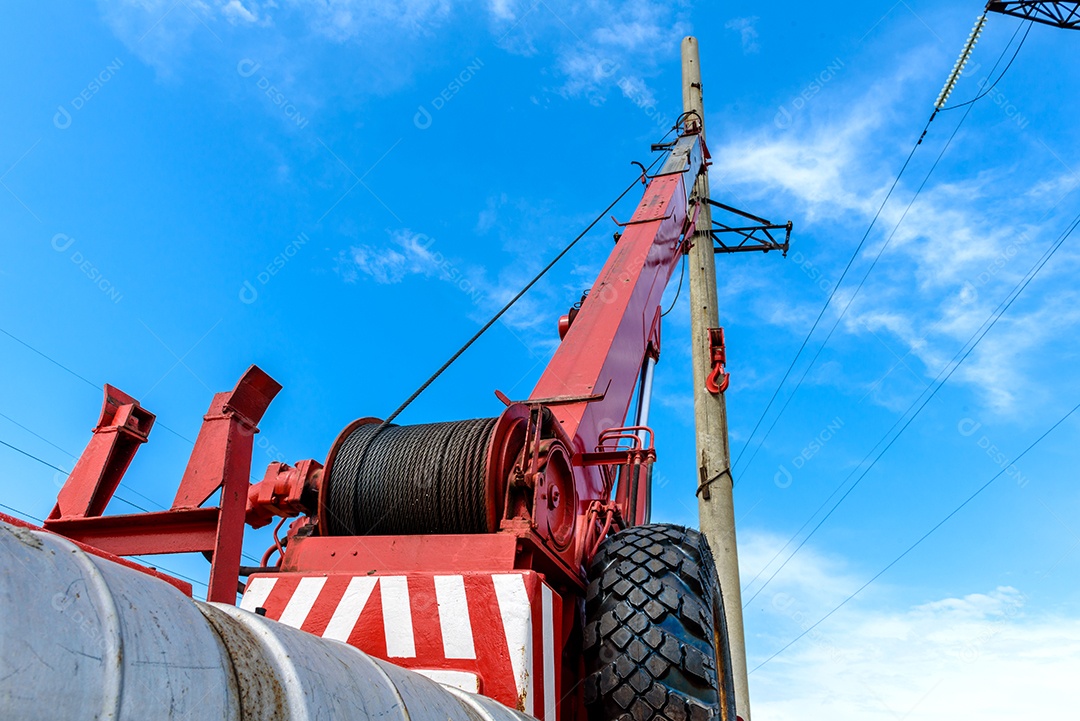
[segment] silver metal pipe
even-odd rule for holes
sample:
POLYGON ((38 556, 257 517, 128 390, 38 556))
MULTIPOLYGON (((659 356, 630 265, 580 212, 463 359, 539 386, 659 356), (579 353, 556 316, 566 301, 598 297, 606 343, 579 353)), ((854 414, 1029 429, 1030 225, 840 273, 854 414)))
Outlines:
MULTIPOLYGON (((635 425, 647 427, 651 403, 654 372, 656 361, 652 356, 646 356, 641 372, 635 419, 635 425)), ((648 475, 645 482, 649 484, 649 490, 646 501, 645 523, 649 522, 651 518, 652 496, 651 486, 652 472, 652 465, 648 466, 648 475)), ((647 438, 647 431, 639 430, 637 434, 643 446, 652 439, 647 438)))
POLYGON ((0 523, 0 717, 6 721, 89 721, 93 719, 175 721, 216 721, 344 719, 398 721, 536 721, 490 699, 443 686, 422 675, 372 657, 345 643, 324 639, 229 605, 194 601, 163 580, 88 553, 59 535, 0 523))
MULTIPOLYGON (((647 356, 642 368, 635 422, 634 425, 647 426, 651 402, 654 371, 656 360, 651 356, 647 356)), ((644 443, 646 439, 643 430, 637 433, 644 443)))

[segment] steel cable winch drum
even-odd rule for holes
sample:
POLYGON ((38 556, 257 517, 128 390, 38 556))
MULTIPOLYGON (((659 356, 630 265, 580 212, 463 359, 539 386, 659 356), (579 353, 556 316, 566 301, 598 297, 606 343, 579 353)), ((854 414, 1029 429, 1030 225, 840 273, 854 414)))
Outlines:
POLYGON ((385 424, 374 418, 364 418, 348 426, 335 442, 327 461, 319 510, 321 533, 332 536, 485 533, 497 530, 507 474, 524 441, 524 432, 506 433, 507 425, 494 418, 403 426, 385 424))

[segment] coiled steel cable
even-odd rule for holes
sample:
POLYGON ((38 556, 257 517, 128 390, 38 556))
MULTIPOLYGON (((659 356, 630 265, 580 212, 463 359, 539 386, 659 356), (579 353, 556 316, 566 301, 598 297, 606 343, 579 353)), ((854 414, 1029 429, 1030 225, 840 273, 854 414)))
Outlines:
MULTIPOLYGON (((396 445, 382 440, 383 434, 392 435, 397 428, 392 422, 538 282, 579 242, 640 182, 646 182, 649 172, 667 156, 662 153, 531 280, 403 402, 385 421, 358 427, 340 447, 330 475, 330 498, 326 505, 328 535, 360 535, 373 533, 374 529, 364 530, 361 519, 371 506, 368 502, 371 496, 362 479, 369 468, 377 469, 388 487, 407 487, 417 465, 416 457, 393 453, 393 458, 386 457, 388 449, 396 445), (369 445, 374 453, 369 465, 369 445)), ((445 452, 437 459, 443 469, 450 455, 459 473, 447 475, 445 482, 437 481, 446 502, 437 512, 428 511, 421 514, 430 525, 408 533, 432 533, 434 528, 453 527, 452 532, 482 532, 487 530, 485 465, 487 444, 495 419, 462 422, 491 424, 482 432, 476 427, 460 428, 461 434, 448 442, 445 452), (456 505, 466 497, 471 500, 463 506, 456 505), (460 527, 479 529, 474 531, 461 531, 460 527), (471 447, 472 456, 465 453, 466 446, 471 447), (462 487, 468 487, 467 494, 460 493, 462 487), (445 522, 447 517, 454 519, 449 525, 445 522)), ((393 501, 381 511, 387 518, 374 519, 380 528, 399 528, 401 511, 399 501, 393 501)), ((683 113, 654 150, 667 148, 662 143, 673 132, 677 131, 690 113, 683 113)), ((422 429, 426 426, 412 426, 407 428, 422 429)))
POLYGON ((488 444, 497 418, 403 426, 374 423, 358 427, 343 441, 331 469, 327 510, 327 530, 330 535, 390 535, 474 533, 488 532, 487 498, 490 479, 486 478, 488 444))

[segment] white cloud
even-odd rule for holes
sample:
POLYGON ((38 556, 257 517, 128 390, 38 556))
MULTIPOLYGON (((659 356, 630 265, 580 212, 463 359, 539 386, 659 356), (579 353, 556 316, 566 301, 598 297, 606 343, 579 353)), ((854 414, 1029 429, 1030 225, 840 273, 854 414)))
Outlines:
POLYGON ((625 76, 617 83, 624 96, 636 104, 640 107, 655 107, 656 100, 651 90, 641 78, 630 76, 625 76))
POLYGON ((558 50, 557 67, 563 77, 563 84, 558 91, 566 97, 585 97, 594 103, 603 103, 610 93, 620 90, 629 99, 643 109, 655 106, 655 100, 645 78, 656 73, 660 61, 678 62, 678 44, 689 29, 684 10, 678 3, 662 3, 649 0, 635 0, 619 5, 606 2, 594 2, 555 8, 559 24, 571 31, 573 37, 558 50))
POLYGON ((338 259, 336 270, 346 282, 355 283, 363 273, 382 285, 401 282, 410 272, 419 272, 412 269, 416 266, 405 255, 391 248, 379 248, 364 244, 352 247, 347 251, 342 251, 338 259))
MULTIPOLYGON (((961 131, 937 172, 908 211, 907 205, 948 135, 938 126, 897 188, 823 322, 830 327, 874 258, 883 253, 840 328, 843 332, 872 340, 871 331, 908 358, 904 362, 933 379, 1024 275, 1061 225, 1060 218, 1041 223, 1030 213, 1030 192, 1043 199, 1034 206, 1049 209, 1076 183, 1055 169, 1049 180, 1033 185, 1009 163, 994 166, 994 157, 983 157, 979 172, 955 180, 943 179, 952 156, 973 139, 961 131)), ((811 99, 794 123, 778 123, 733 135, 725 146, 714 148, 714 196, 731 191, 741 201, 763 201, 782 206, 796 221, 794 250, 831 288, 887 192, 910 146, 884 144, 880 138, 898 136, 912 118, 898 107, 925 51, 913 50, 895 75, 874 85, 857 98, 838 97, 841 88, 832 86, 811 99), (806 236, 829 239, 828 246, 801 243, 806 236), (839 103, 845 113, 832 118, 829 111, 839 103)), ((1023 369, 1076 319, 1070 288, 1046 293, 1062 272, 1048 266, 1029 295, 1009 312, 951 379, 976 385, 988 407, 1001 412, 1016 409, 1017 399, 1035 391, 1023 369)), ((789 326, 795 334, 806 331, 808 314, 815 315, 826 295, 808 272, 806 287, 812 290, 803 310, 787 308, 767 320, 789 326)), ((1065 251, 1054 262, 1057 268, 1075 263, 1073 253, 1065 251)), ((1048 156, 1044 160, 1051 169, 1058 164, 1048 156)))
POLYGON ((478 214, 476 229, 479 234, 485 234, 490 231, 497 221, 500 208, 505 204, 507 199, 505 194, 501 194, 498 198, 494 197, 488 197, 486 208, 478 214))
POLYGON ((285 0, 285 6, 303 13, 313 29, 336 41, 350 40, 360 37, 372 37, 391 30, 423 35, 433 31, 449 18, 454 4, 449 0, 397 0, 393 2, 370 2, 366 0, 285 0))
POLYGON ((621 3, 599 0, 582 3, 554 0, 542 3, 520 0, 491 0, 483 7, 452 0, 399 0, 376 3, 359 0, 195 0, 179 4, 166 0, 99 0, 104 18, 129 49, 163 76, 173 75, 185 63, 193 63, 201 47, 206 55, 218 51, 223 38, 227 47, 243 47, 245 55, 266 63, 272 59, 279 75, 296 75, 317 94, 339 93, 341 85, 320 77, 310 77, 311 70, 303 61, 284 56, 282 46, 326 42, 345 45, 356 51, 355 65, 369 68, 362 76, 348 74, 350 92, 384 94, 407 85, 432 54, 432 40, 451 23, 468 15, 480 29, 487 25, 491 40, 506 53, 535 56, 540 48, 550 52, 551 73, 558 81, 547 92, 600 104, 611 94, 622 94, 666 130, 671 118, 660 117, 654 93, 647 80, 658 72, 659 61, 678 63, 678 41, 689 29, 685 4, 638 0, 621 3))
POLYGON ((739 557, 742 576, 744 604, 752 604, 755 608, 768 605, 767 600, 777 593, 800 597, 804 603, 809 602, 815 609, 833 604, 844 598, 842 589, 857 586, 857 578, 849 574, 842 559, 825 557, 815 552, 813 546, 805 546, 784 568, 783 572, 751 603, 752 598, 776 569, 775 559, 783 560, 793 547, 784 550, 785 540, 771 534, 751 530, 745 533, 740 530, 739 557))
POLYGON ((512 0, 490 0, 489 5, 489 9, 492 15, 496 20, 505 21, 514 21, 517 17, 515 10, 516 3, 512 0))
POLYGON ((560 91, 567 97, 585 96, 594 104, 602 104, 606 98, 606 91, 618 82, 616 75, 621 68, 619 64, 605 55, 590 49, 574 49, 561 54, 556 61, 558 69, 566 79, 560 91))
POLYGON ((257 10, 247 8, 238 0, 230 0, 222 7, 222 14, 233 23, 256 23, 259 19, 257 10))
POLYGON ((1036 201, 1047 199, 1059 201, 1080 187, 1080 175, 1074 174, 1070 170, 1058 175, 1039 182, 1028 191, 1027 196, 1036 201))
POLYGON ((245 54, 266 58, 279 55, 283 39, 308 43, 314 38, 337 43, 360 42, 364 62, 378 68, 370 79, 376 90, 400 84, 401 80, 394 74, 411 74, 412 64, 404 61, 410 56, 389 58, 408 41, 430 36, 451 17, 454 6, 451 0, 397 0, 393 2, 368 2, 361 0, 192 0, 183 3, 169 0, 99 0, 102 15, 117 37, 136 55, 164 76, 172 75, 180 65, 194 63, 195 50, 200 44, 214 53, 222 47, 242 48, 245 54), (253 28, 257 34, 236 35, 253 28))
MULTIPOLYGON (((1050 614, 1025 612, 1026 596, 1013 587, 1000 587, 987 592, 942 599, 900 611, 844 610, 752 676, 755 715, 779 721, 827 717, 836 721, 909 718, 930 721, 963 718, 998 719, 1029 718, 1072 719, 1080 694, 1073 676, 1080 665, 1080 620, 1050 614)), ((776 594, 773 608, 776 625, 794 636, 811 623, 795 597, 776 594)))
POLYGON ((760 48, 758 42, 759 34, 756 28, 756 23, 760 19, 756 16, 731 19, 725 23, 725 28, 731 30, 737 31, 740 35, 741 43, 744 54, 751 54, 759 52, 760 48))
POLYGON ((362 274, 381 284, 393 284, 401 282, 410 275, 460 277, 461 273, 457 268, 456 263, 434 248, 436 240, 426 235, 403 229, 390 233, 390 243, 379 246, 364 244, 353 246, 339 254, 337 270, 346 282, 356 282, 362 274))
MULTIPOLYGON (((487 321, 527 284, 591 219, 588 215, 562 213, 549 201, 498 194, 487 198, 486 207, 479 212, 471 249, 481 252, 482 261, 467 262, 455 256, 455 248, 466 241, 454 238, 434 238, 407 229, 390 232, 386 243, 358 243, 339 254, 336 271, 345 282, 369 281, 391 285, 420 277, 447 284, 461 292, 471 305, 467 316, 478 325, 487 321)), ((500 326, 520 341, 538 359, 558 347, 558 319, 591 287, 611 248, 610 235, 599 231, 581 241, 577 248, 524 295, 500 320, 500 326)))
MULTIPOLYGON (((750 677, 754 716, 772 721, 790 721, 829 718, 838 721, 908 720, 931 721, 978 718, 991 721, 1025 717, 1072 719, 1080 699, 1080 689, 1073 677, 1080 666, 1080 619, 1042 608, 1021 589, 1006 586, 943 597, 897 609, 890 601, 896 590, 884 585, 873 586, 750 677)), ((814 623, 862 583, 851 576, 842 560, 816 555, 807 546, 757 601, 746 619, 751 669, 814 623)), ((751 569, 768 559, 779 545, 777 537, 748 533, 740 542, 743 569, 751 569)))
MULTIPOLYGON (((461 293, 466 301, 475 306, 471 315, 478 324, 484 322, 514 296, 527 280, 532 268, 521 261, 516 261, 493 273, 486 268, 467 263, 446 253, 447 245, 425 234, 403 229, 389 233, 389 242, 381 245, 359 244, 339 253, 335 270, 345 282, 354 283, 365 278, 380 284, 396 284, 417 276, 443 282, 461 293)), ((536 292, 521 299, 501 320, 511 332, 535 330, 547 323, 554 329, 551 307, 544 299, 550 291, 538 288, 536 292)), ((538 333, 535 338, 523 343, 531 348, 548 349, 558 340, 550 334, 538 333)))

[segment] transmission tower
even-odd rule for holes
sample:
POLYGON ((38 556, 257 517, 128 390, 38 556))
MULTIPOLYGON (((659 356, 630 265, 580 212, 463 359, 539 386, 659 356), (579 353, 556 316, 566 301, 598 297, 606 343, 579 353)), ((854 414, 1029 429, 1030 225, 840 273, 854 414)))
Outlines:
POLYGON ((1080 29, 1080 2, 999 1, 992 0, 987 5, 987 11, 1021 18, 1044 24, 1066 29, 1080 29))

